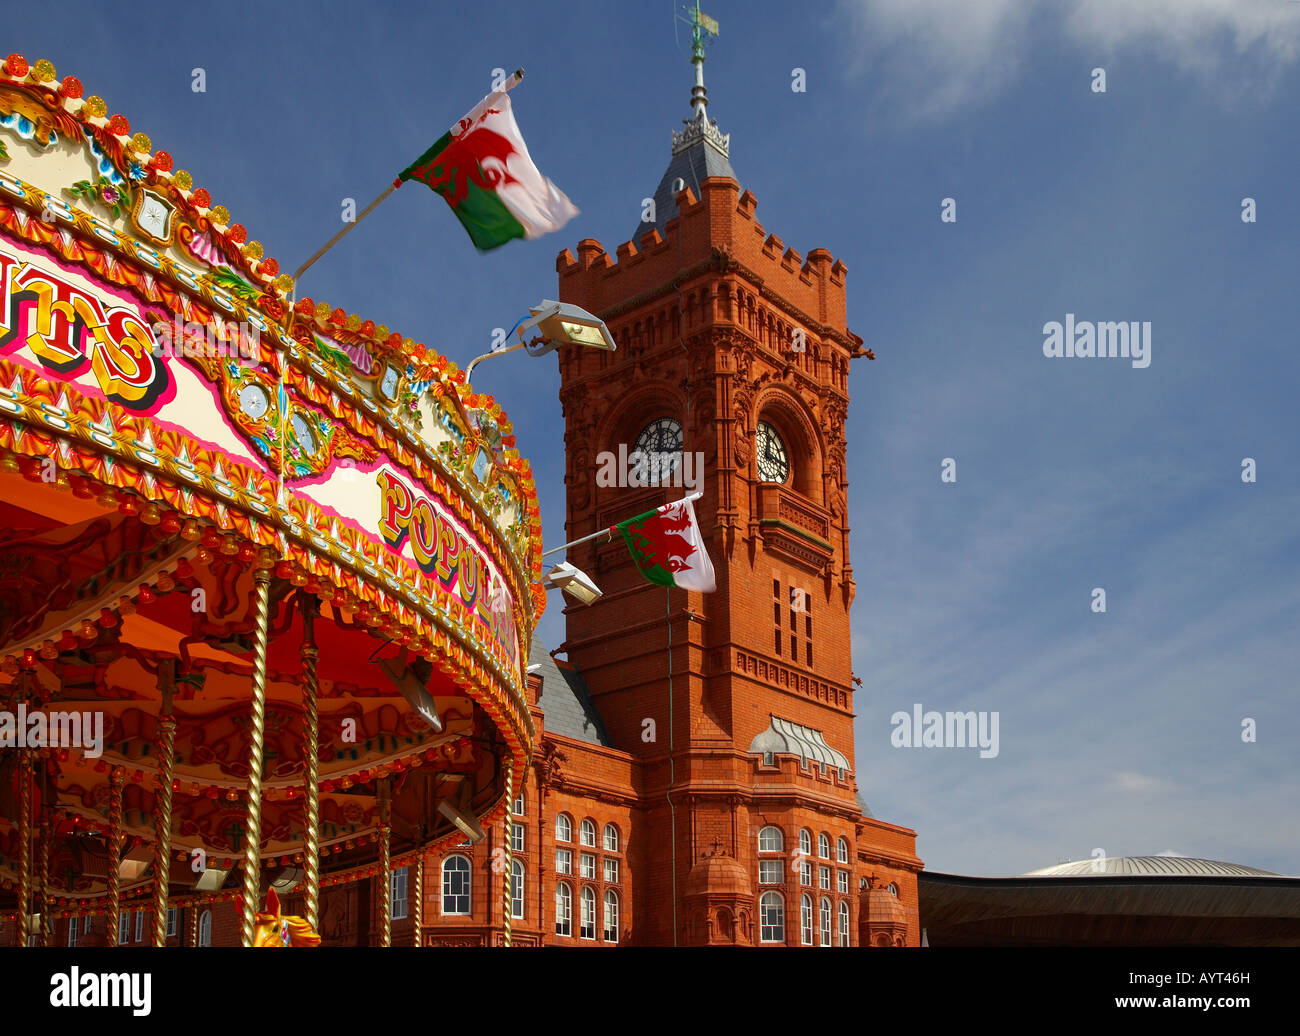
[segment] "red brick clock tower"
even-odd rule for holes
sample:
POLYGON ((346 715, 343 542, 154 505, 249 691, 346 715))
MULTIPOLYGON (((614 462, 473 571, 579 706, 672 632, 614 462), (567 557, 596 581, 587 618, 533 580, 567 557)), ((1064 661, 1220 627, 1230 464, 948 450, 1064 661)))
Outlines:
POLYGON ((611 254, 588 238, 557 258, 560 298, 600 315, 618 343, 614 353, 569 349, 560 356, 567 459, 567 539, 576 539, 691 492, 697 475, 703 496, 695 506, 718 577, 715 594, 668 591, 643 581, 619 538, 582 544, 569 555, 605 592, 593 606, 567 608, 567 658, 583 676, 616 747, 635 758, 638 802, 626 851, 639 888, 636 944, 853 945, 872 940, 866 888, 890 882, 903 909, 888 912, 888 942, 917 942, 915 875, 912 832, 873 820, 857 799, 854 766, 850 608, 856 587, 850 562, 845 429, 850 362, 866 353, 846 324, 846 267, 821 248, 802 256, 756 222, 756 196, 741 187, 729 161, 729 139, 707 115, 699 47, 692 117, 673 137, 671 160, 633 238, 611 254), (692 455, 649 468, 658 486, 610 485, 611 459, 638 448, 692 455))

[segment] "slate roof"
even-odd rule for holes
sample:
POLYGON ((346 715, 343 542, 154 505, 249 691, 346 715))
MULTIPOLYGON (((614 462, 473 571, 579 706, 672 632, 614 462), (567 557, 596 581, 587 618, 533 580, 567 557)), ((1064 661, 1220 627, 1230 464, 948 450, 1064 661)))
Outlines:
POLYGON ((613 742, 596 708, 583 678, 576 670, 558 665, 538 638, 534 637, 530 645, 529 664, 539 666, 535 673, 543 680, 538 702, 544 713, 545 730, 591 744, 613 748, 613 742))
POLYGON ((678 210, 672 184, 680 177, 686 186, 692 189, 697 199, 701 197, 701 182, 708 177, 726 177, 739 181, 727 157, 705 139, 700 139, 680 153, 673 156, 654 193, 656 220, 639 222, 630 240, 639 247, 641 236, 657 228, 661 232, 668 221, 677 217, 678 210))

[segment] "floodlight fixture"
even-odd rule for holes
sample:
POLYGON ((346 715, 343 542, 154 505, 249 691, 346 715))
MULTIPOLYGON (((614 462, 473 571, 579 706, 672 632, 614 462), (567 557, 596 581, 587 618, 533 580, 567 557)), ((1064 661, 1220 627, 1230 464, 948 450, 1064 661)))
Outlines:
POLYGON ((556 564, 541 581, 546 588, 558 588, 568 598, 578 604, 589 605, 602 596, 602 591, 585 572, 568 562, 561 562, 556 564))
POLYGON ((562 345, 575 345, 614 351, 616 344, 605 323, 585 309, 572 304, 543 299, 538 305, 529 308, 530 316, 517 324, 515 330, 519 339, 517 344, 483 354, 473 359, 464 371, 468 382, 475 366, 482 360, 524 349, 533 357, 546 355, 562 345), (534 329, 539 333, 531 339, 524 336, 534 329))

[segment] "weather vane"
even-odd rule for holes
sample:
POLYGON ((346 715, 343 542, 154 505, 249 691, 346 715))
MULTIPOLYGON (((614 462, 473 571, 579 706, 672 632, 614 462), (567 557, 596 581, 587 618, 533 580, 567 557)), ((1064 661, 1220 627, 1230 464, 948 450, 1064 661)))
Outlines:
POLYGON ((681 22, 691 27, 691 42, 692 62, 695 67, 695 79, 692 95, 691 104, 697 118, 704 118, 704 112, 707 102, 703 79, 703 64, 705 60, 705 47, 713 42, 719 35, 718 21, 700 11, 699 0, 696 0, 694 7, 682 5, 680 13, 675 13, 674 24, 675 39, 680 50, 681 43, 677 33, 677 23, 681 22))

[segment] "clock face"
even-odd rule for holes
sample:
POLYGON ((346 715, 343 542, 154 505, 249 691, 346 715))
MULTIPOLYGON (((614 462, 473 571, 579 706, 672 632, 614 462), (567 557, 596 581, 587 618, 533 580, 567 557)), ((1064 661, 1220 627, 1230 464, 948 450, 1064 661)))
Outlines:
POLYGON ((669 478, 680 464, 683 441, 681 424, 674 419, 665 417, 654 420, 643 429, 636 441, 634 449, 647 457, 647 484, 655 485, 669 478))
POLYGON ((789 475, 789 461, 785 445, 774 427, 765 421, 760 421, 757 426, 756 438, 758 474, 764 482, 785 483, 789 475))

